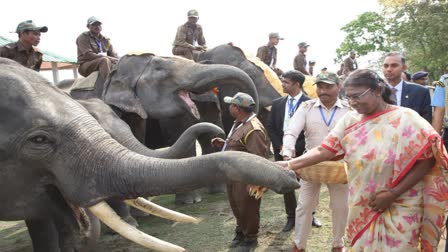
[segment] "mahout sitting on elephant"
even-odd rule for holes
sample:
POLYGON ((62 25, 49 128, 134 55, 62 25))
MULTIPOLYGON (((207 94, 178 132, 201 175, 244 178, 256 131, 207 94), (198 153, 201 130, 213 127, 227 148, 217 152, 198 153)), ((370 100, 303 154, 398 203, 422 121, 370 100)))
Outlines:
POLYGON ((25 220, 36 252, 83 251, 87 245, 94 245, 99 226, 92 213, 121 234, 150 248, 161 251, 184 251, 179 247, 142 234, 119 220, 103 201, 109 199, 130 200, 142 196, 165 194, 194 189, 213 183, 229 180, 268 187, 279 193, 289 191, 298 186, 295 175, 262 158, 250 154, 235 152, 220 153, 178 160, 150 158, 131 151, 113 139, 81 105, 60 90, 50 85, 48 81, 32 70, 27 69, 11 60, 0 58, 0 113, 3 117, 0 128, 0 220, 25 220))

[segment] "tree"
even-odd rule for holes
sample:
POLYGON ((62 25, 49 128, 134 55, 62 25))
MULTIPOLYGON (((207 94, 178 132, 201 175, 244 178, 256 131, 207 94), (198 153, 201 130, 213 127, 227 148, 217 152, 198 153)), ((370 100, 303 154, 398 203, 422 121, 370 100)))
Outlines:
POLYGON ((393 50, 400 51, 404 53, 407 59, 407 63, 411 71, 426 70, 430 72, 433 79, 437 79, 448 66, 448 27, 446 23, 448 19, 448 6, 447 1, 403 0, 379 0, 384 8, 382 15, 374 12, 368 12, 364 13, 340 29, 348 34, 336 52, 338 61, 351 50, 357 51, 359 55, 365 55, 371 52, 385 52, 393 50))
POLYGON ((336 51, 337 55, 335 62, 339 62, 352 51, 356 51, 359 56, 367 55, 369 52, 382 51, 386 51, 390 50, 391 46, 387 39, 389 35, 389 26, 383 16, 375 12, 365 12, 349 23, 340 29, 348 34, 347 35, 344 40, 336 51))

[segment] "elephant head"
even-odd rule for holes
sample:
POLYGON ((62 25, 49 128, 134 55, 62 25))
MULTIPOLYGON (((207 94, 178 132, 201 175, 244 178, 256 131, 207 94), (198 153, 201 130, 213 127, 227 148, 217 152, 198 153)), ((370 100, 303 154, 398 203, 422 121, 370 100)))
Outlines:
POLYGON ((273 87, 265 76, 263 70, 248 59, 242 50, 238 47, 234 46, 230 44, 224 44, 213 48, 199 55, 199 61, 204 61, 208 63, 217 64, 223 64, 233 66, 238 68, 242 70, 247 73, 254 83, 259 97, 259 103, 260 107, 264 107, 272 105, 273 100, 280 97, 280 95, 273 87))
MULTIPOLYGON (((273 163, 254 155, 238 152, 219 153, 192 158, 178 160, 150 158, 131 151, 114 140, 81 105, 64 93, 51 85, 37 73, 10 60, 0 58, 0 113, 3 117, 0 125, 0 219, 5 220, 53 218, 54 226, 60 231, 58 240, 61 251, 78 250, 74 245, 78 232, 75 227, 79 227, 77 217, 81 214, 76 210, 80 207, 90 209, 98 215, 98 205, 108 198, 133 199, 142 196, 155 195, 193 189, 213 183, 225 181, 237 181, 267 187, 281 193, 290 191, 299 186, 294 174, 279 168, 273 163)), ((106 217, 107 224, 114 217, 106 217)), ((161 250, 159 246, 152 247, 161 250)))
POLYGON ((191 126, 186 130, 182 134, 172 146, 165 148, 154 150, 149 149, 135 138, 128 124, 119 118, 117 114, 106 104, 101 99, 89 99, 87 100, 78 100, 79 103, 84 106, 87 110, 110 135, 122 145, 131 150, 140 154, 150 157, 164 158, 166 159, 185 158, 190 156, 190 150, 195 147, 196 140, 203 135, 207 135, 224 137, 225 135, 224 131, 219 127, 214 124, 205 122, 198 123, 191 126))
POLYGON ((178 57, 160 57, 150 54, 144 54, 140 55, 128 55, 121 57, 118 63, 114 68, 105 84, 103 95, 103 100, 108 104, 119 108, 127 112, 133 112, 145 119, 148 115, 152 118, 158 119, 177 116, 186 112, 191 114, 198 119, 200 116, 196 107, 190 96, 191 93, 202 93, 216 87, 233 86, 236 90, 248 93, 256 100, 258 107, 258 95, 252 80, 242 71, 235 67, 224 65, 208 65, 198 64, 190 60, 178 57))

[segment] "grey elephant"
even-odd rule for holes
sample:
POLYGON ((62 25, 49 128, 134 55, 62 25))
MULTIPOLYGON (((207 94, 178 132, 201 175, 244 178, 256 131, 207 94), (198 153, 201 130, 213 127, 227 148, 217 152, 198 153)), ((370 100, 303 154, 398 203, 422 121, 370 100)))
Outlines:
MULTIPOLYGON (((128 55, 121 57, 118 63, 111 73, 106 82, 97 81, 94 90, 71 90, 70 94, 77 99, 85 99, 94 97, 103 99, 108 105, 112 106, 117 114, 130 125, 133 133, 142 143, 151 148, 158 148, 172 145, 184 130, 193 124, 199 121, 201 110, 210 110, 205 106, 198 107, 191 99, 191 95, 204 93, 214 87, 225 87, 230 86, 235 88, 235 90, 245 92, 253 96, 258 105, 258 96, 254 84, 247 74, 235 67, 223 65, 209 65, 197 64, 192 61, 177 57, 159 57, 152 54, 144 54, 140 55, 128 55), (174 131, 167 134, 160 134, 161 129, 158 119, 170 123, 175 118, 174 124, 164 128, 168 131, 174 131)), ((197 194, 177 194, 176 200, 180 202, 192 202, 201 200, 197 194)), ((207 147, 210 137, 203 136, 198 139, 206 153, 210 152, 207 147)), ((61 88, 70 89, 73 79, 57 84, 61 88)), ((216 114, 202 112, 204 117, 216 117, 216 114)), ((191 157, 195 155, 195 148, 189 149, 191 157)), ((205 120, 216 124, 221 125, 215 120, 205 120)), ((216 102, 211 104, 216 106, 216 102)))
MULTIPOLYGON (((191 156, 191 149, 195 149, 196 145, 196 140, 204 135, 218 137, 224 137, 224 131, 219 127, 214 124, 204 122, 193 125, 184 131, 174 144, 167 148, 158 149, 154 150, 150 149, 141 143, 133 134, 129 125, 118 117, 118 116, 109 106, 99 99, 93 98, 85 100, 77 100, 98 122, 103 128, 110 135, 121 144, 130 150, 149 157, 172 159, 186 158, 191 156)), ((138 226, 137 221, 131 216, 129 206, 122 201, 113 199, 106 201, 116 211, 119 216, 131 225, 138 226)), ((133 215, 146 215, 138 210, 133 212, 133 215)), ((188 193, 181 193, 181 195, 188 195, 188 193)))
MULTIPOLYGON (((231 96, 239 91, 237 85, 227 85, 219 87, 219 92, 207 92, 200 94, 192 94, 191 97, 199 111, 200 118, 197 118, 188 113, 174 117, 166 117, 159 120, 152 120, 147 126, 146 132, 162 137, 154 141, 148 141, 150 147, 155 148, 172 145, 187 127, 199 122, 210 122, 220 126, 228 132, 233 124, 233 120, 228 110, 228 106, 222 106, 224 96, 231 96)), ((265 126, 270 114, 270 108, 273 100, 281 96, 273 87, 265 75, 264 70, 246 57, 243 51, 238 47, 228 44, 224 44, 218 46, 198 55, 195 60, 204 64, 210 65, 211 64, 228 65, 239 68, 247 74, 255 84, 259 100, 259 110, 257 116, 261 121, 265 126)), ((198 139, 202 147, 203 153, 211 153, 215 151, 207 145, 212 137, 205 135, 198 139)), ((210 192, 221 192, 224 188, 217 185, 210 187, 210 192)), ((150 135, 148 139, 156 139, 150 135)))
POLYGON ((268 187, 279 193, 289 191, 299 186, 294 175, 270 162, 251 154, 235 152, 220 153, 178 160, 150 158, 131 151, 113 139, 83 107, 63 92, 51 85, 37 73, 22 66, 11 60, 0 58, 0 112, 3 119, 0 124, 0 220, 25 220, 33 243, 34 251, 40 252, 67 251, 85 251, 86 246, 94 244, 98 229, 98 224, 92 214, 127 237, 159 251, 183 251, 182 248, 146 237, 119 220, 103 202, 112 198, 123 200, 149 195, 157 195, 193 189, 212 183, 226 181, 236 181, 268 187))

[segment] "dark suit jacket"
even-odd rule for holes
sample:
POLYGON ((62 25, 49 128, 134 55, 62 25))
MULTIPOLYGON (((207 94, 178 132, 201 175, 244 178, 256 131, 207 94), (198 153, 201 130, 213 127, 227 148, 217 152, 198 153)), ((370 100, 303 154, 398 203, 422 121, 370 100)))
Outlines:
MULTIPOLYGON (((283 134, 284 136, 283 128, 285 109, 286 103, 289 96, 284 96, 286 97, 281 97, 274 100, 272 106, 269 120, 268 120, 266 128, 271 139, 273 145, 275 160, 282 160, 282 156, 280 154, 280 149, 283 144, 283 134)), ((296 142, 296 147, 295 145, 297 155, 301 155, 304 151, 305 147, 305 140, 303 130, 296 142)), ((308 100, 310 100, 310 98, 302 93, 302 95, 299 101, 297 108, 299 107, 301 102, 308 100)))
POLYGON ((406 82, 403 82, 403 87, 401 97, 401 106, 409 108, 414 110, 420 114, 420 116, 427 120, 430 124, 432 121, 432 111, 430 94, 429 89, 420 85, 406 82))

